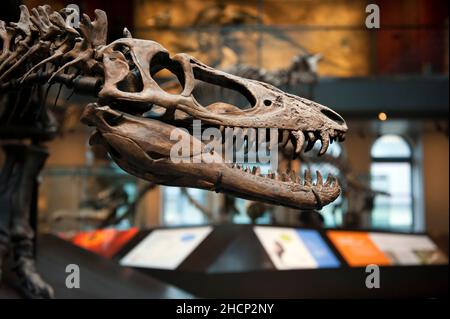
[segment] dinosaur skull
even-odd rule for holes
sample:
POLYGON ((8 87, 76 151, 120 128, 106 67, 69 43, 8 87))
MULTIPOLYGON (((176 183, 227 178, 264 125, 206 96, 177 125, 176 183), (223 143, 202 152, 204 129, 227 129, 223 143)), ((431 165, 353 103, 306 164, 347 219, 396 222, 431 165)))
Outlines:
POLYGON ((203 127, 218 127, 222 132, 225 127, 244 129, 278 129, 279 140, 285 148, 291 139, 295 155, 299 155, 307 141, 306 150, 310 150, 318 139, 323 143, 319 154, 325 153, 330 143, 335 139, 343 140, 347 127, 342 117, 332 110, 315 102, 289 94, 263 82, 246 79, 219 71, 205 65, 187 54, 177 54, 171 57, 165 48, 153 41, 123 38, 99 49, 96 58, 102 61, 104 72, 104 85, 99 95, 102 105, 111 103, 112 108, 95 105, 88 106, 83 117, 84 122, 97 127, 97 132, 91 140, 96 143, 105 145, 116 162, 127 171, 142 178, 166 185, 194 187, 225 192, 239 197, 292 207, 307 209, 321 207, 335 200, 341 189, 332 176, 324 183, 319 172, 314 186, 309 171, 302 182, 298 176, 279 175, 272 173, 262 177, 257 169, 231 167, 222 160, 220 154, 206 150, 204 144, 186 131, 180 134, 188 134, 191 145, 199 145, 198 153, 190 152, 190 157, 212 156, 216 160, 208 162, 173 163, 170 158, 170 151, 175 141, 170 140, 172 130, 182 127, 188 129, 193 127, 188 121, 200 120, 203 127), (204 82, 240 92, 252 105, 245 110, 223 101, 202 106, 192 93, 199 82, 204 82), (178 94, 169 93, 159 86, 154 76, 162 69, 167 69, 177 76, 183 91, 178 94), (158 116, 151 119, 142 117, 142 111, 136 111, 135 105, 144 106, 138 110, 157 111, 158 116), (128 114, 120 113, 118 109, 125 110, 128 114))

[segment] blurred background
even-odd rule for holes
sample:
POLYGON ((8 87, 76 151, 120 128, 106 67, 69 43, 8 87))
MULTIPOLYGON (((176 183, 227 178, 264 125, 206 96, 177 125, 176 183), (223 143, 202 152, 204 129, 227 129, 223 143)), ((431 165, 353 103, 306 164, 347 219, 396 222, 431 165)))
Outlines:
MULTIPOLYGON (((448 65, 449 53, 448 0, 400 0, 396 1, 332 0, 220 0, 49 1, 23 0, 29 8, 48 3, 56 10, 73 3, 92 17, 95 7, 107 11, 110 32, 108 42, 121 37, 123 27, 127 27, 135 38, 156 40, 173 53, 186 52, 215 68, 239 74, 263 77, 286 91, 312 99, 337 111, 346 119, 349 129, 345 143, 332 145, 323 159, 306 156, 299 161, 284 163, 298 172, 310 168, 338 174, 345 191, 336 202, 324 208, 319 215, 253 203, 205 191, 155 186, 128 175, 110 161, 102 149, 89 147, 87 140, 92 130, 78 122, 83 107, 92 98, 74 95, 64 89, 57 103, 48 106, 61 123, 59 137, 48 144, 50 155, 42 176, 38 202, 39 214, 39 231, 72 233, 107 227, 119 228, 209 224, 214 223, 247 223, 391 230, 409 232, 427 232, 448 250, 449 212, 448 193, 449 178, 448 119, 448 65), (380 7, 381 29, 369 29, 365 26, 366 6, 374 2, 380 7)), ((1 19, 15 22, 18 15, 18 1, 5 1, 1 19)), ((171 82, 170 74, 162 72, 158 76, 162 82, 171 82)))

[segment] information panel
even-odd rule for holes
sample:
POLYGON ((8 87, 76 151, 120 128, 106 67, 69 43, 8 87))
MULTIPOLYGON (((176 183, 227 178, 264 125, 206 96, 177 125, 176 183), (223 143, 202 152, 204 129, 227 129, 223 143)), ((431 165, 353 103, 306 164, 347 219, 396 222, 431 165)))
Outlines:
POLYGON ((425 235, 396 234, 388 233, 375 233, 348 231, 328 231, 327 235, 351 267, 365 266, 369 264, 386 265, 414 265, 437 264, 445 264, 449 261, 439 250, 435 244, 425 235))
POLYGON ((123 246, 133 238, 138 231, 138 229, 134 227, 127 230, 105 229, 84 232, 80 232, 75 235, 71 238, 66 238, 76 245, 83 248, 98 254, 104 257, 109 258, 113 257, 123 246))
POLYGON ((278 227, 269 227, 255 226, 254 230, 259 240, 277 269, 283 270, 292 269, 319 268, 334 268, 339 267, 339 262, 317 231, 313 230, 306 230, 278 227))
POLYGON ((207 226, 205 227, 199 227, 172 229, 164 229, 154 230, 126 255, 120 260, 120 264, 124 266, 147 268, 166 269, 173 270, 177 268, 189 255, 208 235, 212 231, 212 227, 207 226))
POLYGON ((373 241, 385 254, 393 265, 416 265, 439 264, 443 264, 448 263, 447 257, 443 254, 428 236, 424 235, 389 234, 383 233, 371 233, 370 236, 373 241))

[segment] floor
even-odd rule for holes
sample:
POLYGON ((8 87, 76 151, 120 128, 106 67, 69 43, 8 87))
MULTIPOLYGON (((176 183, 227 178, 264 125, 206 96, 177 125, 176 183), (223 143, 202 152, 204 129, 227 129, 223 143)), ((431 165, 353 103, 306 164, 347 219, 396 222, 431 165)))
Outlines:
MULTIPOLYGON (((138 271, 120 266, 116 263, 77 247, 54 236, 44 234, 38 241, 37 267, 43 277, 55 289, 55 298, 173 298, 193 298, 193 296, 173 286, 164 283, 138 271), (65 268, 69 264, 75 264, 79 266, 80 272, 80 288, 67 288, 65 283, 68 275, 65 268)), ((15 276, 6 269, 3 282, 0 286, 0 298, 22 298, 14 288, 15 276)))

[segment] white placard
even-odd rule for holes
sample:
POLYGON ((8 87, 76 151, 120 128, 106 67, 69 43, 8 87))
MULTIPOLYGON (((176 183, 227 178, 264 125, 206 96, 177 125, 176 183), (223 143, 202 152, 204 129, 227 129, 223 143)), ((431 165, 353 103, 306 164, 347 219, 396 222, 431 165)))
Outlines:
POLYGON ((147 268, 168 269, 172 270, 177 268, 189 255, 208 235, 212 230, 211 226, 199 227, 173 229, 166 229, 154 230, 126 255, 120 260, 120 264, 124 266, 147 268))
POLYGON ((369 235, 372 240, 383 253, 391 260, 392 264, 405 265, 437 264, 445 262, 445 258, 434 243, 425 235, 392 234, 380 233, 370 233, 369 235))
POLYGON ((318 264, 310 253, 298 234, 295 229, 290 228, 272 227, 265 227, 255 226, 254 230, 259 240, 268 254, 271 260, 277 269, 283 270, 290 269, 313 268, 318 268, 318 264))

